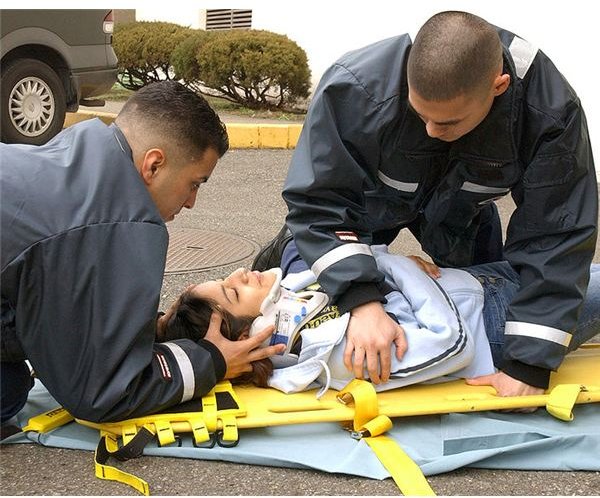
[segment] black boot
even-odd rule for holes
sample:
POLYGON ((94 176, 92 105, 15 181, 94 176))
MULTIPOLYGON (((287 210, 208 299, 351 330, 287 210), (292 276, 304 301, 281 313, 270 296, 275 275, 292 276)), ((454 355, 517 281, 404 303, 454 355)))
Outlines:
POLYGON ((7 424, 2 424, 0 427, 0 441, 13 435, 21 432, 21 428, 18 427, 14 425, 6 423, 7 424))
POLYGON ((263 271, 280 266, 283 251, 288 242, 292 239, 292 234, 285 224, 282 228, 273 240, 272 240, 263 248, 259 251, 252 264, 251 270, 263 271))

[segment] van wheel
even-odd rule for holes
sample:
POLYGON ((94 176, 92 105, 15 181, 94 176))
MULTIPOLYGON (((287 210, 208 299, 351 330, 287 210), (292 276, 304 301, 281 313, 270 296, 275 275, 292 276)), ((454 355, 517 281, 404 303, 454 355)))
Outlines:
POLYGON ((35 59, 18 59, 3 67, 0 80, 1 106, 1 134, 2 142, 9 143, 22 143, 39 145, 45 143, 61 131, 65 120, 66 104, 66 93, 59 77, 53 69, 46 64, 35 59))

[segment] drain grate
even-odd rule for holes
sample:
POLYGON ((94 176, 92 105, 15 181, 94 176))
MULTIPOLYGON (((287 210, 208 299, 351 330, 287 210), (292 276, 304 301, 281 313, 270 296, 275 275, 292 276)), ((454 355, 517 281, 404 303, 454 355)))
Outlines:
POLYGON ((175 274, 195 272, 235 263, 252 256, 258 252, 259 246, 250 240, 227 233, 187 228, 173 228, 169 230, 170 239, 166 264, 165 274, 175 274))

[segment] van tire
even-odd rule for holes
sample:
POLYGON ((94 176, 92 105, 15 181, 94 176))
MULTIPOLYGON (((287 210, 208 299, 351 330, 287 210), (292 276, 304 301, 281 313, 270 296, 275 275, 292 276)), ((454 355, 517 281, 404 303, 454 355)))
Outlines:
POLYGON ((1 96, 0 107, 1 141, 7 143, 21 143, 39 145, 44 144, 61 131, 64 123, 66 110, 66 93, 60 78, 52 68, 38 59, 15 59, 2 69, 0 80, 0 92, 1 96))

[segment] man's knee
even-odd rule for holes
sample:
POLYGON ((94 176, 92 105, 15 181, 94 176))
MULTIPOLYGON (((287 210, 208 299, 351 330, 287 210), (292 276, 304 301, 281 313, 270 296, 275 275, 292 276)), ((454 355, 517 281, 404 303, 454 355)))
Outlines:
POLYGON ((600 265, 593 265, 590 274, 590 279, 579 317, 578 323, 570 344, 568 350, 572 351, 576 349, 581 345, 595 338, 600 332, 600 265))
POLYGON ((475 239, 475 248, 473 264, 479 264, 503 260, 503 251, 502 228, 499 213, 496 205, 492 202, 482 209, 480 216, 480 226, 475 239))

